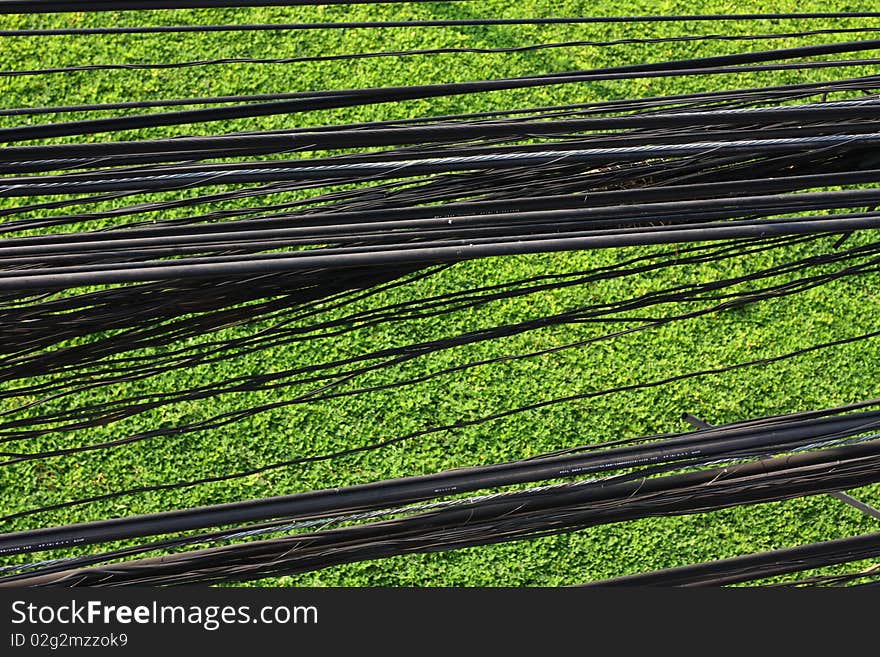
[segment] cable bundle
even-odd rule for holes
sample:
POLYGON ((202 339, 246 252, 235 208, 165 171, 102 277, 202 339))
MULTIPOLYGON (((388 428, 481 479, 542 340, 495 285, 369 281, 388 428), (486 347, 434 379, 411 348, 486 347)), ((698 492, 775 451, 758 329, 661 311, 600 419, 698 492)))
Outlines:
POLYGON ((877 410, 842 414, 843 408, 822 412, 763 419, 676 436, 636 439, 633 445, 603 449, 584 447, 581 454, 545 455, 530 460, 285 497, 28 532, 1 537, 0 548, 4 553, 28 552, 52 546, 78 545, 231 524, 245 520, 274 520, 267 525, 248 526, 89 557, 37 564, 31 573, 6 578, 11 582, 90 584, 142 583, 160 584, 254 578, 303 571, 349 561, 479 545, 653 515, 692 513, 708 508, 755 503, 873 483, 878 477, 876 466, 880 448, 874 431, 880 424, 877 410), (243 543, 82 571, 69 568, 146 551, 299 528, 294 520, 307 526, 370 518, 370 514, 350 516, 343 515, 380 510, 405 517, 261 541, 243 543), (633 468, 630 473, 600 479, 435 505, 440 508, 403 506, 455 493, 633 468), (745 458, 758 458, 752 463, 649 478, 644 475, 745 458), (794 456, 763 459, 761 455, 821 446, 827 449, 794 456))

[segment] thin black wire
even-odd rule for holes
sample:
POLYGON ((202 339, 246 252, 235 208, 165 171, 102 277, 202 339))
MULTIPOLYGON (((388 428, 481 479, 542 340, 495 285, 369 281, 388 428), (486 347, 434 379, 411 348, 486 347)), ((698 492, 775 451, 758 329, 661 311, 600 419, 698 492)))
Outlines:
POLYGON ((76 36, 123 34, 147 34, 265 31, 378 29, 395 28, 445 27, 520 25, 566 25, 689 22, 739 21, 750 20, 816 20, 835 19, 880 18, 880 12, 813 12, 809 13, 758 13, 699 15, 609 16, 575 17, 495 18, 467 19, 441 19, 402 21, 328 22, 264 24, 209 25, 124 26, 89 28, 59 28, 0 30, 0 37, 76 36))

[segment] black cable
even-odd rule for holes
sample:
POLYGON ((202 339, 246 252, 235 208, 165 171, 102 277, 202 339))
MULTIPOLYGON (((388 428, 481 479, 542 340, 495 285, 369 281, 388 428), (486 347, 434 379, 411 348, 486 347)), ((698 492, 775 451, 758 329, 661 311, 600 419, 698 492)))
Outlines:
MULTIPOLYGON (((262 100, 246 105, 176 111, 0 129, 0 142, 8 142, 104 132, 272 115, 457 95, 606 80, 732 73, 835 66, 837 62, 810 62, 761 66, 760 62, 880 49, 880 40, 859 41, 796 47, 710 57, 614 67, 585 71, 548 74, 527 77, 440 84, 257 95, 151 101, 141 101, 134 103, 73 106, 59 109, 66 111, 81 111, 120 108, 168 106, 178 104, 200 104, 262 100)), ((23 108, 4 112, 43 112, 50 108, 23 108)))
POLYGON ((150 584, 221 580, 234 581, 314 570, 337 564, 411 553, 455 549, 568 532, 596 525, 651 516, 676 515, 787 499, 865 485, 878 481, 880 443, 873 441, 859 445, 827 449, 791 456, 772 458, 731 466, 629 482, 585 484, 518 493, 400 519, 294 536, 213 548, 85 570, 61 572, 43 577, 37 573, 23 578, 30 586, 49 583, 70 585, 139 583, 150 584))
MULTIPOLYGON (((1 520, 6 522, 21 517, 148 492, 181 489, 204 484, 237 479, 295 465, 349 456, 381 448, 425 435, 477 425, 526 411, 539 409, 552 404, 580 399, 593 398, 617 392, 650 388, 712 374, 719 374, 757 365, 769 365, 823 349, 855 342, 876 337, 880 332, 866 334, 816 345, 777 356, 759 359, 713 369, 708 369, 664 378, 659 380, 623 386, 593 393, 583 393, 564 398, 543 401, 481 417, 475 420, 459 421, 451 425, 432 427, 364 446, 348 448, 337 453, 304 457, 269 464, 234 473, 228 473, 168 484, 146 485, 126 490, 121 490, 85 498, 65 501, 5 516, 1 520)), ((874 402, 864 402, 851 407, 863 407, 874 402)), ((812 415, 801 417, 816 417, 812 415)))
POLYGON ((278 58, 254 57, 232 57, 172 62, 139 62, 116 64, 91 64, 37 69, 0 71, 0 77, 16 77, 96 71, 157 70, 223 65, 285 64, 366 59, 390 57, 403 57, 452 54, 507 54, 576 47, 609 47, 622 45, 684 43, 699 41, 744 41, 782 39, 819 35, 868 33, 880 31, 879 27, 857 27, 853 28, 831 28, 792 32, 739 35, 716 34, 667 37, 625 38, 605 41, 585 40, 532 44, 523 46, 497 47, 441 47, 437 48, 314 55, 278 58))
MULTIPOLYGON (((35 14, 77 12, 132 11, 164 9, 207 9, 225 7, 288 7, 318 5, 398 4, 407 4, 429 2, 433 0, 25 0, 0 0, 0 14, 35 14)), ((459 2, 464 0, 445 0, 453 2, 459 2)))
POLYGON ((780 448, 812 443, 829 433, 843 437, 880 427, 880 410, 786 424, 780 421, 764 432, 749 426, 741 429, 734 425, 667 438, 662 441, 583 454, 549 457, 355 486, 262 500, 254 500, 201 508, 167 512, 0 535, 0 554, 12 554, 88 544, 277 518, 299 519, 316 518, 347 512, 396 506, 460 493, 530 482, 582 476, 598 472, 679 460, 721 456, 728 452, 770 446, 780 448))
MULTIPOLYGON (((445 19, 397 21, 340 22, 287 23, 271 24, 131 26, 87 28, 60 28, 0 30, 0 37, 71 36, 125 34, 148 34, 262 31, 382 29, 391 28, 444 27, 532 25, 561 25, 692 22, 763 20, 813 20, 867 18, 880 18, 880 12, 814 12, 810 13, 756 13, 701 15, 598 16, 586 17, 487 18, 479 19, 445 19)), ((32 2, 21 2, 28 5, 32 2)))
POLYGON ((391 128, 358 129, 270 134, 224 135, 129 141, 39 145, 35 146, 9 146, 0 150, 0 162, 25 162, 66 158, 102 158, 115 155, 164 154, 186 157, 220 151, 234 155, 266 154, 275 152, 410 145, 421 145, 437 142, 496 137, 519 139, 620 129, 726 127, 750 126, 761 120, 806 122, 822 120, 836 122, 847 120, 875 118, 880 101, 870 100, 821 104, 781 106, 734 111, 673 112, 545 121, 526 121, 459 123, 391 128))
POLYGON ((624 576, 587 583, 580 586, 719 586, 746 582, 838 564, 847 563, 880 556, 880 533, 826 541, 795 547, 739 556, 721 560, 624 576))
POLYGON ((880 212, 837 214, 832 220, 823 215, 785 219, 765 219, 704 225, 656 226, 612 231, 574 232, 567 236, 551 233, 526 237, 493 238, 390 245, 383 248, 367 247, 332 248, 253 256, 232 256, 216 258, 190 258, 188 263, 180 264, 176 261, 131 263, 126 267, 98 264, 87 268, 73 267, 30 271, 26 273, 0 274, 0 290, 46 290, 101 284, 164 280, 179 278, 206 278, 229 275, 254 275, 273 272, 286 272, 322 267, 355 267, 414 263, 439 264, 493 256, 534 253, 542 253, 656 244, 675 244, 779 235, 838 233, 880 228, 880 212))

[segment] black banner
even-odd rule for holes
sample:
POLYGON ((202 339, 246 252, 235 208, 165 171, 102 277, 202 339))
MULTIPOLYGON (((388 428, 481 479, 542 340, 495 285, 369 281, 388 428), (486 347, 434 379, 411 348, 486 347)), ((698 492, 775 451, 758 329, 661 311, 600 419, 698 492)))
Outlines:
POLYGON ((0 592, 0 655, 47 654, 184 654, 192 650, 229 654, 258 651, 295 653, 342 654, 343 650, 369 654, 412 654, 454 650, 455 655, 490 650, 489 654, 574 647, 587 652, 611 648, 624 651, 694 648, 715 649, 744 642, 761 655, 773 642, 785 647, 787 654, 797 644, 814 649, 825 642, 838 650, 850 640, 858 642, 875 619, 876 595, 868 590, 759 591, 754 589, 701 590, 647 589, 315 589, 200 588, 156 589, 122 589, 60 590, 8 589, 0 592))

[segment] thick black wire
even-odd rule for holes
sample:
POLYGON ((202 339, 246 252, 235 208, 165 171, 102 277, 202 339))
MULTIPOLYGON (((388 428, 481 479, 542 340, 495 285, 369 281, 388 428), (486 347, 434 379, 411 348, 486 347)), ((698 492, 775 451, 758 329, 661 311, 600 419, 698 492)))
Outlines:
POLYGON ((674 515, 774 501, 866 485, 877 481, 880 446, 876 440, 859 445, 828 449, 707 470, 620 483, 599 483, 524 492, 400 519, 283 538, 232 545, 78 571, 26 578, 33 584, 117 584, 138 582, 146 584, 244 580, 273 575, 304 572, 342 563, 411 553, 455 549, 568 532, 596 525, 651 516, 674 515))
POLYGON ((0 554, 13 554, 82 545, 284 517, 291 519, 317 518, 354 511, 385 508, 467 492, 524 483, 572 477, 631 467, 708 457, 719 458, 728 453, 757 448, 782 450, 816 442, 830 434, 840 437, 860 434, 880 426, 880 411, 867 411, 848 415, 789 422, 779 418, 768 430, 733 425, 668 437, 661 441, 582 454, 549 457, 380 482, 347 488, 316 491, 289 496, 122 518, 0 535, 0 554))
POLYGON ((147 155, 168 154, 183 157, 215 151, 237 155, 247 155, 252 151, 263 154, 275 152, 410 145, 500 137, 519 139, 621 129, 637 129, 750 127, 761 121, 806 123, 821 120, 840 123, 845 120, 876 118, 876 106, 880 104, 875 98, 858 101, 779 106, 732 111, 718 110, 682 112, 646 113, 578 119, 563 119, 538 121, 518 119, 505 121, 462 123, 445 123, 399 127, 303 131, 283 134, 248 134, 150 139, 131 141, 59 144, 29 146, 10 146, 0 150, 0 162, 11 163, 70 158, 103 158, 115 155, 147 155))
POLYGON ((571 251, 657 244, 676 244, 771 236, 828 233, 847 233, 858 230, 880 228, 880 212, 862 212, 836 215, 822 215, 792 218, 748 220, 701 224, 644 227, 606 231, 575 231, 568 233, 551 233, 385 245, 380 248, 365 246, 314 249, 294 252, 188 258, 183 264, 176 260, 129 263, 123 267, 118 263, 62 267, 15 272, 0 273, 0 290, 13 291, 50 290, 103 284, 228 276, 252 275, 327 267, 342 268, 388 265, 453 263, 483 257, 571 251))
POLYGON ((708 586, 718 586, 741 583, 833 565, 873 558, 880 556, 880 532, 861 536, 825 541, 811 544, 740 556, 709 562, 623 576, 586 583, 580 586, 681 586, 685 587, 708 586))

